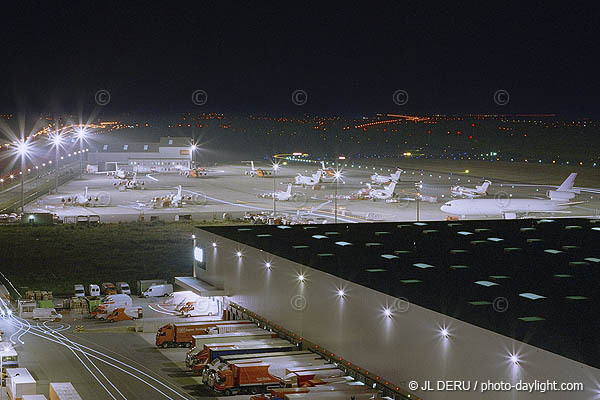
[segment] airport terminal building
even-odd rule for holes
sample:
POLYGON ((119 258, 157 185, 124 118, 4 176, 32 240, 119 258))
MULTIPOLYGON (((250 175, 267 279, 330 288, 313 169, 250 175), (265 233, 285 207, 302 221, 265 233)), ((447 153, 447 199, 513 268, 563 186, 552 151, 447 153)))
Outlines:
POLYGON ((341 365, 350 375, 406 399, 593 399, 600 393, 600 349, 597 338, 600 323, 595 306, 600 299, 596 284, 600 279, 600 220, 578 219, 525 219, 476 221, 277 226, 260 225, 198 228, 195 232, 195 258, 194 277, 176 279, 179 285, 205 295, 224 295, 226 312, 260 321, 266 326, 282 331, 341 365), (557 388, 550 389, 547 382, 556 382, 557 388), (522 384, 536 385, 528 391, 522 384), (520 383, 519 389, 507 387, 520 383))
POLYGON ((187 137, 161 137, 158 143, 138 142, 121 142, 117 143, 113 142, 95 142, 88 154, 88 165, 97 166, 99 171, 114 170, 114 162, 121 164, 127 164, 133 171, 144 172, 174 172, 178 171, 177 167, 184 167, 191 168, 192 156, 190 145, 192 139, 187 137))

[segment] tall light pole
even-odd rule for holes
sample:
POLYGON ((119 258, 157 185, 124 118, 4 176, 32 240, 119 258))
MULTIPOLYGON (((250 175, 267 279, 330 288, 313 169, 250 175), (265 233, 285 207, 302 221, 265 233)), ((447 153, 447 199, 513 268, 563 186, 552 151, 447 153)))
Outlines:
POLYGON ((62 142, 62 138, 58 132, 52 136, 52 142, 55 148, 55 191, 57 194, 58 190, 59 170, 59 150, 61 142, 62 142))
POLYGON ((83 143, 85 139, 87 132, 84 128, 80 126, 75 132, 75 134, 80 145, 80 170, 79 179, 82 179, 83 169, 83 143))
POLYGON ((275 188, 276 174, 279 168, 279 164, 277 163, 273 163, 273 191, 272 195, 273 203, 273 216, 275 219, 276 207, 276 198, 275 194, 276 190, 275 188))
POLYGON ((196 167, 195 157, 196 149, 197 151, 197 146, 194 142, 190 147, 191 151, 191 162, 190 169, 196 167))
POLYGON ((25 168, 25 157, 27 156, 29 149, 29 143, 23 139, 19 142, 17 150, 21 160, 21 213, 24 213, 24 190, 25 168))
POLYGON ((337 203, 338 191, 338 187, 339 181, 342 177, 341 171, 339 169, 339 160, 345 160, 345 156, 338 156, 336 159, 336 167, 334 175, 334 179, 336 184, 335 186, 334 203, 334 224, 337 224, 337 218, 338 210, 337 203))

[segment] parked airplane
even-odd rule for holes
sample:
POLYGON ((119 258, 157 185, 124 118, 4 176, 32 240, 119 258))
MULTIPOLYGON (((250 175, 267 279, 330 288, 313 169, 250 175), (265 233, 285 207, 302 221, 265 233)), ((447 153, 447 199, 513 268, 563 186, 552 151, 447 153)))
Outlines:
POLYGON ((137 172, 134 172, 132 179, 124 179, 113 183, 113 187, 114 186, 120 189, 122 187, 125 189, 144 189, 144 184, 146 183, 142 180, 138 180, 137 177, 137 172))
POLYGON ((482 185, 476 185, 475 189, 459 186, 455 186, 451 187, 451 194, 454 196, 464 197, 471 198, 479 197, 487 195, 487 188, 491 185, 491 181, 485 180, 482 185))
POLYGON ((309 186, 313 187, 321 182, 322 170, 319 170, 316 172, 311 176, 306 176, 299 174, 295 177, 295 184, 297 185, 301 185, 304 187, 309 186))
POLYGON ((574 189, 573 187, 574 183, 577 173, 571 173, 561 185, 555 190, 548 190, 546 193, 547 197, 553 200, 567 201, 573 199, 578 194, 580 194, 580 189, 574 189))
POLYGON ((252 169, 244 171, 245 175, 248 175, 252 177, 261 177, 272 176, 273 174, 273 170, 271 170, 260 168, 255 168, 254 163, 253 161, 242 161, 245 162, 250 162, 251 166, 251 168, 252 169))
POLYGON ((115 169, 114 171, 110 171, 94 172, 97 174, 105 174, 105 175, 113 177, 117 179, 130 179, 132 175, 127 171, 123 170, 118 167, 119 162, 106 162, 106 164, 115 164, 115 169))
POLYGON ((160 197, 156 197, 151 200, 151 204, 155 208, 182 207, 185 203, 184 201, 191 201, 193 196, 184 196, 182 193, 182 187, 180 184, 177 188, 177 193, 173 194, 168 194, 170 195, 160 197))
POLYGON ((571 213, 565 210, 570 206, 583 203, 581 202, 569 202, 541 199, 491 199, 465 199, 453 200, 445 203, 440 209, 446 213, 463 217, 470 216, 501 216, 506 219, 515 219, 519 216, 524 216, 535 213, 571 213))
POLYGON ((370 189, 367 197, 373 201, 382 200, 386 200, 390 199, 395 196, 394 192, 397 181, 392 181, 388 186, 382 189, 370 189))
POLYGON ((65 206, 70 206, 68 205, 87 207, 99 205, 107 202, 102 199, 102 194, 95 195, 91 195, 88 191, 88 187, 85 187, 85 190, 83 194, 75 194, 70 196, 62 197, 60 202, 65 206))
POLYGON ((371 175, 371 182, 375 184, 386 184, 393 181, 397 182, 400 180, 400 176, 402 173, 402 169, 397 169, 394 173, 389 176, 381 175, 377 173, 371 175))
POLYGON ((326 178, 335 178, 336 172, 334 168, 330 167, 325 167, 325 163, 326 162, 322 161, 321 162, 323 177, 326 178))
POLYGON ((293 195, 291 191, 292 189, 292 185, 290 182, 287 187, 286 191, 281 191, 281 190, 274 192, 276 193, 271 192, 267 192, 259 194, 256 196, 263 198, 271 198, 275 197, 276 202, 277 201, 287 201, 294 197, 294 193, 293 195))

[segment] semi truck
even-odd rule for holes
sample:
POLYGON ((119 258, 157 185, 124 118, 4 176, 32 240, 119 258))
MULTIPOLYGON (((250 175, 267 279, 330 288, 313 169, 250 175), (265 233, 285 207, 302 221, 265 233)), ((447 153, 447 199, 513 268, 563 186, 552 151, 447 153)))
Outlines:
MULTIPOLYGON (((328 369, 335 368, 334 364, 327 364, 328 361, 319 357, 318 355, 313 353, 314 354, 285 356, 266 358, 264 359, 260 357, 253 359, 239 360, 234 363, 239 363, 242 361, 247 364, 250 363, 265 363, 269 365, 268 371, 269 375, 276 377, 281 381, 286 375, 288 368, 302 366, 307 369, 314 368, 318 368, 322 367, 328 369)), ((209 371, 207 379, 205 383, 209 386, 213 386, 217 384, 221 378, 218 378, 227 372, 226 371, 232 369, 232 363, 228 363, 215 371, 209 371)))
POLYGON ((231 368, 223 371, 219 371, 218 376, 218 380, 214 386, 214 390, 228 396, 233 394, 248 393, 254 394, 264 392, 271 386, 279 387, 279 378, 273 376, 268 373, 269 364, 263 363, 253 363, 249 364, 237 363, 233 363, 231 368))
POLYGON ((260 353, 293 351, 296 347, 287 341, 279 339, 273 339, 271 340, 257 341, 253 343, 234 345, 223 343, 205 345, 202 351, 198 353, 193 362, 193 371, 197 374, 201 374, 204 367, 215 359, 221 356, 240 354, 260 353))
POLYGON ((207 348, 218 347, 227 347, 237 345, 264 344, 271 343, 281 343, 276 334, 274 333, 262 330, 254 330, 250 331, 244 331, 215 335, 204 335, 194 336, 194 345, 190 351, 186 354, 186 366, 190 369, 195 370, 200 375, 199 367, 195 369, 192 367, 199 363, 206 365, 205 359, 208 354, 207 348), (206 338, 201 337, 206 336, 206 338))
POLYGON ((284 399, 286 395, 291 394, 320 393, 336 391, 343 392, 361 393, 364 392, 375 392, 375 391, 361 382, 352 380, 352 378, 348 377, 350 380, 347 382, 338 383, 329 385, 323 385, 312 387, 277 388, 272 388, 268 394, 258 395, 253 396, 250 400, 269 400, 284 399))
POLYGON ((163 325, 158 329, 155 342, 157 347, 167 348, 168 347, 191 347, 193 343, 193 335, 197 335, 208 334, 208 329, 215 327, 218 325, 233 325, 237 324, 244 325, 254 324, 248 320, 233 320, 229 321, 219 320, 215 320, 211 321, 206 321, 187 323, 174 323, 163 325))
POLYGON ((202 381, 206 384, 209 380, 209 376, 215 373, 219 370, 227 367, 230 363, 247 361, 248 360, 260 360, 268 362, 271 358, 278 357, 289 357, 305 355, 311 355, 315 357, 319 357, 307 349, 301 351, 257 353, 245 354, 240 354, 221 356, 215 359, 204 367, 202 371, 202 381))
POLYGON ((345 373, 341 370, 336 368, 326 369, 319 369, 318 368, 311 370, 304 370, 296 372, 292 372, 286 375, 282 381, 282 385, 286 387, 298 387, 302 386, 307 385, 309 381, 317 379, 341 377, 345 376, 345 373))

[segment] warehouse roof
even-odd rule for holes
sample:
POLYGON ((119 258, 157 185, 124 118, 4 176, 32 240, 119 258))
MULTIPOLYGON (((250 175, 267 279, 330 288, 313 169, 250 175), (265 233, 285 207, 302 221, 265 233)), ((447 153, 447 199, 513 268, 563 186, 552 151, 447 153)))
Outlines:
POLYGON ((279 226, 258 225, 239 227, 205 227, 201 229, 239 242, 390 295, 533 345, 598 368, 600 364, 600 347, 596 345, 600 324, 597 312, 600 298, 600 220, 576 219, 526 219, 522 220, 492 220, 449 222, 421 222, 279 226))

